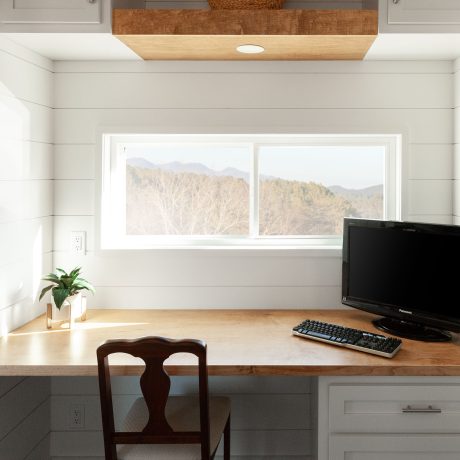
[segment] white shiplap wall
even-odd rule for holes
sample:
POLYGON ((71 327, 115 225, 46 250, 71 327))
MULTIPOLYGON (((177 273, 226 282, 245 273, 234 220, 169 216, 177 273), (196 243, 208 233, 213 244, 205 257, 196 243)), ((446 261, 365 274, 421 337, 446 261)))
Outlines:
POLYGON ((44 460, 49 459, 50 441, 50 378, 44 377, 29 378, 13 377, 0 377, 0 460, 44 460))
POLYGON ((405 168, 404 189, 405 219, 450 223, 452 219, 453 74, 451 62, 373 62, 188 62, 56 62, 55 89, 55 193, 54 264, 70 268, 81 263, 85 276, 95 283, 98 294, 89 300, 91 307, 173 307, 332 308, 340 305, 340 253, 332 251, 328 257, 313 251, 175 251, 95 252, 95 168, 98 134, 105 129, 138 129, 156 132, 203 132, 402 133, 405 168), (70 230, 85 230, 88 235, 88 255, 76 257, 67 251, 70 230))
MULTIPOLYGON (((230 377, 210 377, 210 392, 214 395, 228 395, 232 400, 232 458, 240 460, 279 460, 287 458, 291 460, 310 460, 312 452, 312 433, 310 400, 311 386, 311 379, 306 377, 256 377, 246 376, 242 378, 230 377)), ((97 378, 53 378, 51 404, 52 414, 51 455, 53 460, 75 459, 88 460, 103 459, 103 447, 97 378), (67 428, 68 407, 74 404, 85 406, 85 426, 80 430, 72 430, 67 428)), ((138 378, 130 377, 114 378, 112 391, 114 400, 116 424, 120 423, 132 403, 140 395, 138 378)), ((172 381, 171 394, 197 393, 196 379, 185 377, 175 377, 172 381)), ((220 445, 216 459, 222 459, 222 450, 220 445)))
MULTIPOLYGON (((53 167, 52 162, 52 109, 53 75, 51 62, 0 37, 0 336, 34 318, 44 311, 38 303, 38 291, 42 274, 51 270, 52 244, 53 167)), ((0 458, 7 460, 44 460, 49 458, 50 406, 50 378, 39 378, 0 377, 0 458)))
POLYGON ((53 181, 53 141, 52 118, 53 80, 52 62, 17 45, 0 36, 0 336, 37 316, 44 308, 37 303, 42 273, 51 270, 52 247, 53 181))
MULTIPOLYGON (((453 76, 451 62, 268 62, 264 63, 154 62, 57 62, 55 69, 55 188, 54 264, 68 268, 81 263, 86 276, 96 284, 97 293, 89 305, 100 307, 220 307, 327 308, 340 306, 340 253, 288 251, 177 251, 95 252, 95 170, 98 136, 104 129, 138 129, 155 132, 209 132, 402 133, 406 171, 404 180, 405 218, 448 223, 452 221, 453 76), (85 230, 88 235, 88 255, 76 258, 67 250, 70 230, 85 230)), ((233 452, 239 459, 308 459, 311 452, 310 379, 214 378, 211 385, 213 393, 231 394, 234 409, 233 452)), ((53 379, 51 453, 54 460, 72 457, 86 460, 101 459, 102 449, 96 379, 53 379), (85 404, 87 424, 82 432, 66 428, 64 421, 70 404, 85 404)), ((138 392, 132 387, 133 379, 125 378, 117 383, 116 399, 122 413, 138 392)), ((187 391, 187 378, 175 384, 175 392, 187 391)))

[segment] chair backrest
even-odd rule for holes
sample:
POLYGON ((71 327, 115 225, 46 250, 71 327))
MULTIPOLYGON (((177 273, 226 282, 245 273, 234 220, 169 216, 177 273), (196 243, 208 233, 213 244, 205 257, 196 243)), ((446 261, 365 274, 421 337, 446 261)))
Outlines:
POLYGON ((190 339, 180 340, 174 340, 161 337, 145 337, 132 340, 110 340, 98 347, 97 352, 99 382, 105 453, 106 460, 117 460, 116 444, 189 444, 200 443, 202 459, 206 460, 210 458, 210 434, 208 380, 206 354, 206 345, 203 341, 190 339), (109 355, 114 353, 127 353, 133 356, 141 358, 145 363, 145 370, 140 379, 140 385, 148 410, 149 417, 146 425, 141 432, 115 432, 109 362, 109 355), (200 410, 200 432, 177 432, 172 429, 165 416, 165 409, 170 389, 170 378, 164 368, 164 361, 175 353, 191 353, 198 357, 199 394, 200 410))

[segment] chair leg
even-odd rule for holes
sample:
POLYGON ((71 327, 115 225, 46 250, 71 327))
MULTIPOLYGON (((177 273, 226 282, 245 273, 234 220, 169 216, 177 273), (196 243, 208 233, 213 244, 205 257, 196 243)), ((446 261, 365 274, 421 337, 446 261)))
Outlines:
POLYGON ((230 460, 230 415, 229 415, 224 431, 224 460, 230 460))

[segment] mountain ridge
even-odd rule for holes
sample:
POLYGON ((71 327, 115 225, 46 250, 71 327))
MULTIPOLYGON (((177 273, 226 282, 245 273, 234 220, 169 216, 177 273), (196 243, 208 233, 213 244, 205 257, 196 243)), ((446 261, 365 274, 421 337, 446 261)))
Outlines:
MULTIPOLYGON (((246 180, 244 181, 249 182, 249 173, 240 170, 231 166, 219 171, 214 170, 201 163, 194 162, 184 163, 177 161, 161 164, 155 164, 144 158, 134 157, 127 159, 127 164, 134 167, 138 167, 146 169, 160 169, 176 173, 186 173, 203 174, 209 176, 214 176, 218 177, 227 176, 246 180)), ((383 185, 379 184, 358 189, 348 188, 338 185, 326 186, 332 193, 345 198, 355 198, 359 196, 364 196, 368 198, 377 195, 383 194, 383 185)), ((275 180, 279 179, 284 180, 289 180, 272 176, 261 176, 265 179, 275 180)))

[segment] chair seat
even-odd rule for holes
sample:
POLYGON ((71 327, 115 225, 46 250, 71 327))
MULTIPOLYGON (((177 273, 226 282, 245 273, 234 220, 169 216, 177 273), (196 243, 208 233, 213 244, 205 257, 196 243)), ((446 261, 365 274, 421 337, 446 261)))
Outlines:
MULTIPOLYGON (((178 460, 201 460, 201 444, 156 444, 128 445, 117 445, 118 460, 165 460, 169 459, 178 460)), ((165 414, 170 425, 174 431, 200 431, 199 402, 198 397, 182 396, 169 396, 167 404, 165 414)), ((214 452, 218 445, 230 412, 230 400, 225 397, 210 397, 209 402, 210 432, 210 453, 214 452)), ((148 411, 144 398, 138 398, 133 404, 125 419, 123 429, 125 431, 142 431, 148 421, 148 411)))

